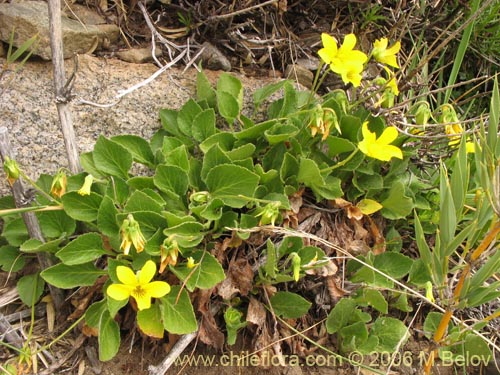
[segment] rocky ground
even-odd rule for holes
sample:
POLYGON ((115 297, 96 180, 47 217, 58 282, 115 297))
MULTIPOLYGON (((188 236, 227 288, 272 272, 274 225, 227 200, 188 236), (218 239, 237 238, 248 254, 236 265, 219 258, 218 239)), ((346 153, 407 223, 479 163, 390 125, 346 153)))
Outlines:
MULTIPOLYGON (((71 104, 74 125, 80 152, 89 151, 99 135, 135 134, 148 138, 160 127, 158 112, 162 108, 178 108, 191 96, 195 94, 196 71, 193 67, 184 72, 182 68, 172 68, 150 83, 122 98, 118 103, 107 108, 78 104, 81 99, 101 104, 113 103, 120 90, 128 89, 144 80, 159 69, 153 64, 134 64, 125 62, 115 58, 97 58, 90 55, 79 55, 77 72, 74 87, 72 92, 75 96, 71 104)), ((54 173, 58 168, 67 166, 66 154, 55 102, 52 75, 52 63, 35 59, 27 62, 5 85, 0 100, 1 115, 0 126, 8 127, 11 144, 17 154, 17 160, 20 165, 33 179, 43 173, 54 173)), ((248 94, 270 81, 270 79, 255 79, 239 75, 248 94)), ((71 74, 75 65, 73 60, 66 60, 67 77, 71 74)), ((220 72, 206 71, 207 76, 214 82, 220 72)), ((2 195, 6 193, 8 186, 2 178, 0 189, 2 195)))

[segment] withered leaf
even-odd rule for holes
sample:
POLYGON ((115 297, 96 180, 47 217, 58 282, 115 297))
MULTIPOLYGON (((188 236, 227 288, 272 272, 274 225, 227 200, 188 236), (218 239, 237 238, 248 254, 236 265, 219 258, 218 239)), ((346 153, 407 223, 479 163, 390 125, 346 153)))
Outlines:
POLYGON ((247 311, 246 321, 255 325, 262 329, 266 321, 266 310, 261 302, 251 296, 249 305, 247 311))

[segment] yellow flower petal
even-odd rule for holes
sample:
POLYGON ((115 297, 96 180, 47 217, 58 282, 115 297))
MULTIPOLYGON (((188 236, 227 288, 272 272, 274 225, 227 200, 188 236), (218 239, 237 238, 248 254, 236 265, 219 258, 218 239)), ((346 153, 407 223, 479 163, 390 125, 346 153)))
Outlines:
POLYGON ((392 126, 385 129, 384 130, 380 137, 378 138, 377 143, 385 144, 389 144, 393 142, 397 137, 398 133, 397 129, 393 126, 392 126))
POLYGON ((166 282, 162 281, 156 281, 149 283, 143 287, 145 291, 149 296, 150 296, 154 298, 160 298, 164 296, 169 293, 171 289, 170 285, 166 282))
POLYGON ((134 296, 134 298, 137 304, 138 309, 141 310, 149 309, 151 306, 151 296, 150 296, 146 294, 142 294, 140 295, 134 296))
POLYGON ((341 51, 347 51, 351 50, 355 47, 357 40, 355 35, 351 33, 352 34, 347 34, 344 38, 344 40, 342 45, 340 48, 341 51))
POLYGON ((152 260, 148 260, 144 265, 141 270, 138 277, 140 286, 141 285, 148 284, 153 278, 156 272, 156 265, 152 260))
POLYGON ((122 284, 112 284, 107 288, 106 292, 108 296, 115 300, 121 301, 129 298, 131 294, 132 288, 131 286, 122 284))
POLYGON ((137 284, 137 278, 133 271, 128 267, 124 266, 117 266, 116 271, 118 279, 122 284, 133 285, 137 284))
POLYGON ((473 142, 466 142, 466 153, 475 153, 475 146, 473 142))
POLYGON ((393 157, 403 159, 402 151, 397 147, 389 144, 397 138, 398 133, 395 127, 386 128, 379 139, 376 139, 376 134, 372 132, 368 129, 368 122, 365 122, 362 127, 363 140, 358 143, 358 149, 368 156, 383 161, 388 161, 393 157))

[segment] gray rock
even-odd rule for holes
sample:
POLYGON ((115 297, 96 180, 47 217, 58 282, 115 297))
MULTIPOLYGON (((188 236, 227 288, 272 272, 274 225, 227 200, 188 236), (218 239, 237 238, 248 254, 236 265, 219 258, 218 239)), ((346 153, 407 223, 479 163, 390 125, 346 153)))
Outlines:
MULTIPOLYGON (((193 67, 183 73, 183 67, 169 69, 150 83, 122 98, 119 103, 108 108, 101 108, 88 105, 77 105, 79 98, 102 104, 116 102, 115 96, 122 90, 130 88, 149 77, 159 69, 154 64, 132 64, 113 58, 105 59, 87 55, 78 55, 79 64, 72 93, 76 96, 70 104, 79 151, 86 152, 91 150, 99 135, 110 136, 122 134, 134 134, 148 139, 160 128, 159 113, 160 108, 178 109, 191 97, 196 96, 196 72, 193 67)), ((9 136, 17 161, 30 177, 36 180, 41 173, 55 173, 59 167, 67 166, 67 158, 56 106, 54 100, 52 72, 53 68, 50 62, 29 60, 11 78, 0 94, 0 107, 2 111, 0 118, 0 126, 6 126, 9 130, 9 136)), ((251 94, 257 89, 274 81, 268 78, 255 79, 235 74, 241 81, 245 89, 244 114, 249 115, 254 111, 251 94)), ((0 197, 8 193, 8 186, 0 162, 0 197)), ((210 81, 214 86, 221 72, 204 71, 210 81)), ((73 72, 75 62, 70 58, 66 63, 66 72, 73 72)), ((6 59, 0 58, 0 67, 6 59)))
MULTIPOLYGON (((15 29, 14 46, 18 47, 25 41, 36 34, 39 34, 39 40, 36 46, 34 53, 44 59, 51 60, 51 55, 48 14, 48 6, 46 2, 40 1, 14 1, 11 3, 0 3, 0 39, 4 41, 9 41, 12 30, 15 29)), ((87 53, 91 53, 105 43, 116 41, 119 35, 119 30, 117 26, 113 25, 84 25, 79 21, 69 18, 63 14, 61 19, 63 40, 63 50, 64 58, 70 58, 76 53, 82 54, 87 53)))
MULTIPOLYGON (((152 55, 152 50, 149 46, 145 48, 134 48, 122 51, 116 52, 116 57, 124 61, 132 63, 136 63, 138 64, 148 62, 153 60, 152 55)), ((158 46, 155 50, 156 57, 160 57, 162 54, 162 49, 158 46)))
POLYGON ((202 46, 204 49, 200 57, 202 64, 203 68, 214 70, 218 70, 229 71, 231 70, 231 64, 225 55, 218 49, 214 46, 208 42, 204 42, 202 46))
POLYGON ((301 65, 295 64, 291 64, 286 67, 285 73, 285 77, 294 80, 303 86, 311 89, 314 76, 314 74, 309 70, 301 65))

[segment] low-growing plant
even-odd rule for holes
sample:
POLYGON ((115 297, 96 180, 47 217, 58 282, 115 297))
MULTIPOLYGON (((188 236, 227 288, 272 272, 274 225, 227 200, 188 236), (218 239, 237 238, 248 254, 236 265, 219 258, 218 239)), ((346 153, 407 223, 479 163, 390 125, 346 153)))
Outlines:
MULTIPOLYGON (((453 242, 443 255, 437 246, 430 258, 415 260, 401 253, 397 222, 408 218, 416 210, 430 207, 427 181, 422 178, 422 172, 410 162, 420 144, 388 123, 382 113, 393 106, 399 94, 394 69, 398 69, 399 41, 390 46, 386 37, 376 41, 369 55, 355 49, 356 35, 346 35, 340 47, 330 35, 322 34, 323 48, 318 52, 322 61, 312 91, 304 91, 285 80, 264 87, 253 93, 254 114, 247 117, 243 112, 244 87, 235 76, 223 72, 214 88, 202 72, 198 73, 195 98, 188 100, 181 108, 160 110, 161 128, 149 141, 134 135, 100 136, 91 152, 80 155, 84 173, 69 176, 63 169, 54 176, 42 175, 34 186, 38 190, 35 205, 13 210, 11 198, 0 199, 4 221, 0 262, 4 270, 21 270, 24 260, 40 250, 54 254, 60 263, 19 280, 18 289, 23 301, 36 301, 43 295, 45 282, 63 289, 92 287, 93 295, 79 313, 84 315, 86 331, 98 335, 100 360, 112 359, 120 347, 120 325, 115 317, 123 308, 134 312, 139 330, 150 337, 162 338, 165 333, 184 334, 196 331, 199 325, 191 299, 200 290, 211 291, 227 278, 231 267, 229 252, 240 248, 247 265, 242 267, 241 286, 222 292, 228 345, 235 344, 237 333, 247 325, 244 312, 254 295, 277 316, 290 320, 304 316, 313 304, 299 293, 280 289, 309 277, 330 277, 336 273, 335 252, 305 242, 301 235, 273 236, 273 227, 297 228, 303 200, 327 202, 346 217, 352 225, 369 229, 371 236, 365 252, 345 265, 351 281, 361 286, 349 296, 339 299, 325 320, 328 332, 337 336, 341 353, 356 350, 365 353, 397 350, 408 336, 404 322, 389 315, 391 310, 406 312, 413 310, 406 293, 399 285, 409 279, 415 289, 443 288, 448 267, 433 267, 454 252, 473 230, 454 237, 454 228, 448 227, 441 230, 441 243, 453 242), (26 228, 17 213, 22 210, 36 211, 46 242, 28 238, 26 228), (338 89, 319 97, 315 93, 326 75, 335 72, 351 90, 338 89), (271 236, 260 240, 251 237, 256 228, 266 228, 271 236), (367 80, 363 75, 368 65, 378 68, 378 75, 367 80), (376 215, 389 223, 385 235, 372 217, 376 215), (259 249, 251 260, 250 247, 259 249), (37 290, 30 287, 36 278, 37 290)), ((451 211, 448 200, 465 198, 465 143, 461 144, 452 178, 461 186, 460 195, 448 190, 444 172, 440 188, 442 212, 462 214, 458 201, 451 211)), ((20 167, 12 160, 3 164, 11 184, 23 174, 20 167)), ((417 230, 417 243, 421 246, 423 233, 417 230)), ((481 211, 481 220, 487 220, 487 213, 481 211)), ((439 226, 446 226, 444 215, 439 226)))

